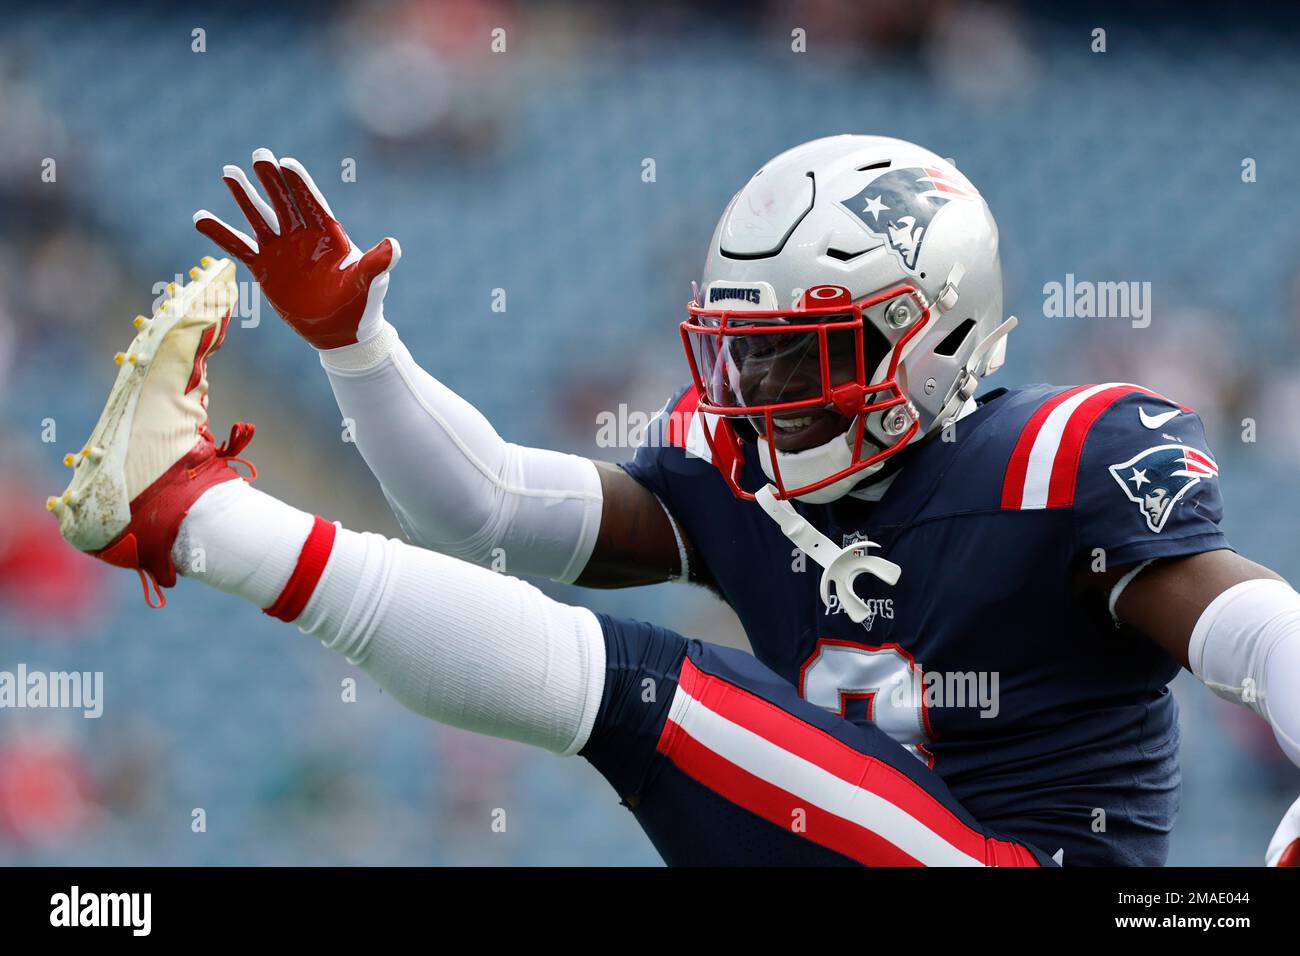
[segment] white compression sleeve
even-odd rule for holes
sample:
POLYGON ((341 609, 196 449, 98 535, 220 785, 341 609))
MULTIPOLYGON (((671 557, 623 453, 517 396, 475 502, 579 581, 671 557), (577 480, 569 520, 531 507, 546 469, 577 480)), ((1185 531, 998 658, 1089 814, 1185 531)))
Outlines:
POLYGON ((1273 579, 1258 579, 1235 584, 1213 600, 1196 623, 1189 644, 1189 662, 1192 672, 1219 696, 1246 705, 1268 721, 1282 749, 1293 762, 1300 766, 1300 596, 1289 584, 1273 579))
MULTIPOLYGON (((296 624, 357 664, 407 708, 442 723, 530 744, 561 754, 574 754, 586 744, 599 708, 605 680, 605 643, 599 620, 588 609, 557 603, 528 583, 385 537, 338 529, 321 577, 296 624)), ((173 553, 185 574, 266 608, 289 580, 314 518, 239 481, 229 481, 209 489, 192 505, 173 553), (201 548, 203 562, 179 561, 201 548)))
POLYGON ((484 565, 500 556, 511 573, 533 573, 567 583, 577 578, 590 558, 600 525, 602 498, 599 474, 590 459, 505 442, 478 411, 418 366, 389 323, 383 322, 376 336, 355 345, 321 352, 321 360, 358 449, 382 487, 407 536, 419 545, 484 565))

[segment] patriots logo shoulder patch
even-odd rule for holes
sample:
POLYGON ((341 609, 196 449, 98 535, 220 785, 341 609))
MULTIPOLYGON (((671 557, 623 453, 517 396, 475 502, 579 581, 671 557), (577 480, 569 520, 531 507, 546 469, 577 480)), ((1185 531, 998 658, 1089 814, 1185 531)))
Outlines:
POLYGON ((1219 472, 1217 465, 1208 453, 1180 444, 1165 444, 1146 449, 1127 461, 1109 466, 1109 471, 1130 501, 1137 505, 1151 531, 1156 534, 1163 530, 1175 504, 1202 480, 1216 478, 1219 472))

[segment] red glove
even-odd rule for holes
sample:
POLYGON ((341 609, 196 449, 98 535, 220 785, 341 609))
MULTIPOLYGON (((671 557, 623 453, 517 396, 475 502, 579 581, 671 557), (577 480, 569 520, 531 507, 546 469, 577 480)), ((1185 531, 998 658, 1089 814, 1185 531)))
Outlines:
POLYGON ((278 160, 268 149, 258 148, 252 155, 254 171, 271 202, 262 199, 239 166, 225 166, 222 176, 252 228, 253 237, 233 228, 205 209, 193 215, 197 229, 249 268, 269 302, 290 326, 317 349, 331 349, 353 344, 377 331, 382 320, 382 302, 388 287, 390 270, 401 259, 398 241, 388 237, 364 253, 351 241, 304 167, 291 157, 278 160))

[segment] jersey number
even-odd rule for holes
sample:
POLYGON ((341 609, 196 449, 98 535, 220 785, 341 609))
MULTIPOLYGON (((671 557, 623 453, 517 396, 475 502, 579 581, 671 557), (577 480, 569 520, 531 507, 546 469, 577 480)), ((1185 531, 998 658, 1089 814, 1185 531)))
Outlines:
POLYGON ((922 668, 896 644, 873 646, 823 638, 801 670, 799 691, 802 697, 813 704, 843 716, 848 700, 866 700, 868 718, 920 760, 931 767, 933 758, 924 745, 931 738, 924 708, 922 668))

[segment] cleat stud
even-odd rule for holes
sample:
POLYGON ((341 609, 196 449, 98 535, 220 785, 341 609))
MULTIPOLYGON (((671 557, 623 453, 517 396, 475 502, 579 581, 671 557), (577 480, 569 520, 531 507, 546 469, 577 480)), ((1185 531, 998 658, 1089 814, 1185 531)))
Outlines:
POLYGON ((114 360, 115 364, 120 365, 122 364, 126 357, 125 353, 121 352, 115 353, 114 360))
POLYGON ((47 511, 54 512, 62 504, 59 498, 55 496, 47 497, 46 506, 47 511))
POLYGON ((168 295, 174 296, 176 292, 177 287, 175 282, 170 282, 167 286, 167 291, 168 295))
POLYGON ((203 256, 200 261, 201 266, 206 269, 211 265, 213 261, 212 257, 208 256, 203 256))
POLYGON ((190 268, 188 275, 193 280, 198 278, 200 273, 200 269, 198 267, 190 268))
POLYGON ((138 364, 138 356, 134 354, 127 356, 127 362, 132 365, 138 364))
POLYGON ((67 467, 74 468, 77 460, 77 455, 73 453, 66 453, 63 459, 63 464, 67 467))
POLYGON ((74 499, 71 491, 69 490, 64 492, 61 498, 62 504, 67 505, 73 504, 74 499))
POLYGON ((88 448, 83 451, 83 456, 88 458, 91 460, 96 462, 102 459, 104 454, 104 448, 97 446, 88 446, 88 448))
POLYGON ((140 329, 149 321, 147 317, 139 314, 133 321, 133 325, 137 330, 140 329))

